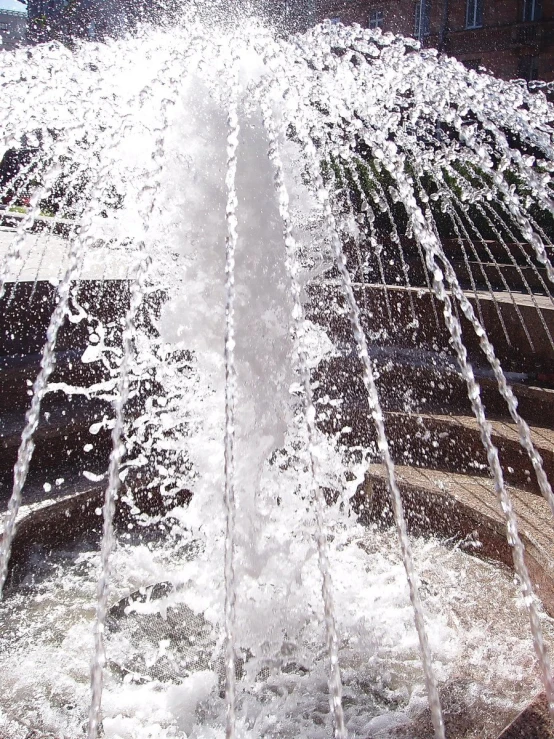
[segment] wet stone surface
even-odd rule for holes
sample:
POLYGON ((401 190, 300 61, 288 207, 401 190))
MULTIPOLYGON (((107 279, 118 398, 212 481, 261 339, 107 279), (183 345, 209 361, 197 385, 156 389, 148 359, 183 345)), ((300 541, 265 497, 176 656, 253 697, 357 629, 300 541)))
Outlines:
POLYGON ((500 736, 499 739, 552 739, 554 736, 554 723, 549 715, 547 699, 544 693, 541 693, 514 721, 500 736))

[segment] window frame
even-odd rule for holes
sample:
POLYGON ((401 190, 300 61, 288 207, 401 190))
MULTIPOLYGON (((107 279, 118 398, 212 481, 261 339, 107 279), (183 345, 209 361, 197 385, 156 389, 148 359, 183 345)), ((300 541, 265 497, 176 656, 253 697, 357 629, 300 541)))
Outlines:
POLYGON ((477 29, 483 27, 484 4, 484 0, 466 0, 466 29, 477 29))
POLYGON ((384 20, 384 9, 381 7, 370 10, 368 22, 368 27, 374 30, 378 28, 382 28, 384 20))
POLYGON ((527 55, 519 58, 518 69, 518 76, 529 82, 539 79, 539 56, 535 55, 527 55))
POLYGON ((542 15, 543 7, 542 0, 523 0, 522 15, 522 22, 534 22, 538 21, 542 19, 542 15))
POLYGON ((415 3, 414 22, 414 37, 419 40, 431 34, 431 25, 430 21, 431 11, 431 0, 419 0, 415 3), (421 26, 422 14, 423 16, 423 34, 421 31, 421 26), (423 6, 423 15, 421 10, 423 6))

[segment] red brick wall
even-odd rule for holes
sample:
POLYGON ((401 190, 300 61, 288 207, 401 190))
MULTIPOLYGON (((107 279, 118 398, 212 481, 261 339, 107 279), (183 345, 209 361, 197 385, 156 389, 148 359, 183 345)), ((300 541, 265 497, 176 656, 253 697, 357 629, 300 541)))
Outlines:
MULTIPOLYGON (((441 33, 444 29, 444 0, 431 0, 430 18, 431 34, 423 40, 426 46, 433 46, 464 61, 475 62, 479 60, 482 65, 500 77, 511 78, 520 76, 525 65, 525 58, 535 58, 533 65, 538 65, 538 78, 550 81, 554 79, 554 0, 542 0, 542 19, 534 23, 522 23, 523 13, 523 0, 483 0, 483 27, 479 29, 466 29, 466 0, 448 0, 448 19, 444 41, 441 45, 441 33)), ((371 9, 380 9, 383 13, 382 30, 409 36, 414 36, 415 0, 319 0, 318 11, 319 20, 338 17, 345 24, 357 23, 368 28, 371 9)))

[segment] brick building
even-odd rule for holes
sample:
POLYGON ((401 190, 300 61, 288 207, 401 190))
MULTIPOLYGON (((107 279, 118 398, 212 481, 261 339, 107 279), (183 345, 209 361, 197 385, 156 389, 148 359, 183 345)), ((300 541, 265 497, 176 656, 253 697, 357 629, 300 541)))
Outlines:
MULTIPOLYGON (((484 67, 502 78, 540 79, 550 81, 554 79, 554 0, 249 0, 275 23, 296 30, 327 18, 346 23, 358 23, 364 27, 376 28, 418 38, 424 46, 436 48, 459 59, 470 68, 484 67)), ((160 6, 177 12, 188 0, 61 0, 27 0, 29 16, 29 39, 34 42, 56 38, 61 41, 74 37, 100 39, 129 28, 141 20, 152 20, 159 16, 160 6)), ((210 7, 228 9, 238 0, 212 0, 210 7)))
MULTIPOLYGON (((174 18, 178 20, 188 5, 189 0, 19 0, 28 6, 30 40, 35 43, 54 39, 64 41, 77 37, 99 40, 133 28, 142 21, 160 21, 174 18)), ((244 0, 245 5, 249 11, 264 17, 277 26, 293 30, 303 30, 317 22, 316 3, 312 0, 244 0)), ((243 0, 210 0, 198 5, 198 9, 203 9, 213 17, 229 20, 240 7, 243 0)))
POLYGON ((91 36, 94 28, 94 22, 90 0, 28 0, 29 30, 29 41, 38 42, 53 40, 63 41, 67 38, 77 35, 83 37, 91 36))
POLYGON ((0 50, 11 50, 26 42, 27 22, 27 16, 25 12, 20 12, 8 10, 0 9, 0 50))
POLYGON ((136 0, 27 0, 29 23, 29 40, 35 43, 54 39, 64 42, 74 37, 96 40, 100 40, 126 30, 139 20, 143 18, 147 19, 152 3, 136 0))
POLYGON ((418 38, 425 47, 434 47, 461 60, 470 68, 485 67, 494 74, 507 79, 514 78, 554 80, 554 0, 443 0, 317 0, 318 21, 327 18, 345 23, 358 23, 365 27, 376 28, 418 38))
MULTIPOLYGON (((132 30, 142 22, 178 21, 189 4, 190 0, 19 0, 28 6, 29 26, 29 39, 32 43, 53 40, 69 43, 74 38, 96 40, 101 40, 132 30)), ((248 6, 257 10, 277 24, 297 29, 315 22, 315 14, 306 12, 306 6, 312 7, 313 0, 248 0, 248 6)), ((210 0, 203 3, 207 13, 227 19, 234 17, 232 11, 240 5, 240 0, 210 0)))

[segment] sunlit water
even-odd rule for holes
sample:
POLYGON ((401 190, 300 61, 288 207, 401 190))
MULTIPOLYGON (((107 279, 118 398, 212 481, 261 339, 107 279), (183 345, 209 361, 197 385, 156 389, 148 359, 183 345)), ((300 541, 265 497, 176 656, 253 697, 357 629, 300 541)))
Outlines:
MULTIPOLYGON (((237 733, 245 737, 325 737, 331 732, 324 627, 311 475, 317 459, 317 484, 338 500, 325 511, 347 725, 352 737, 386 736, 426 704, 420 649, 395 535, 361 530, 348 506, 376 450, 359 450, 355 460, 323 433, 307 439, 299 378, 334 350, 326 331, 300 316, 292 297, 290 272, 301 286, 317 278, 338 278, 332 267, 343 241, 366 242, 379 257, 383 218, 398 247, 399 280, 410 281, 402 269, 402 237, 415 240, 434 292, 443 301, 446 281, 464 311, 468 310, 437 239, 440 218, 452 230, 496 228, 501 243, 517 237, 530 243, 550 278, 552 109, 541 94, 468 71, 453 60, 417 51, 414 42, 357 29, 324 27, 285 41, 251 20, 232 32, 193 19, 169 31, 147 29, 138 37, 68 50, 55 44, 7 56, 1 79, 7 100, 3 147, 20 146, 22 130, 38 150, 29 180, 40 183, 2 269, 2 280, 15 278, 25 261, 25 232, 39 214, 41 201, 56 194, 59 213, 82 226, 71 242, 70 270, 60 285, 61 301, 92 248, 116 255, 131 276, 147 254, 146 277, 135 281, 136 297, 162 290, 164 298, 155 333, 135 326, 130 372, 132 396, 140 387, 148 397, 138 416, 127 421, 121 477, 137 475, 168 498, 181 489, 193 491, 192 501, 159 519, 161 542, 120 542, 112 558, 110 604, 144 585, 174 580, 186 605, 214 629, 209 658, 166 683, 141 678, 138 659, 132 671, 108 668, 102 707, 106 737, 223 737, 225 709, 222 697, 223 603, 231 580, 224 578, 225 523, 223 459, 225 382, 223 349, 229 293, 225 291, 225 244, 237 218, 234 364, 237 371, 234 432, 237 500, 235 581, 237 601, 234 640, 243 665, 237 685, 237 733), (299 318, 304 341, 302 361, 295 338, 299 318), (484 210, 477 227, 470 206, 484 210)), ((59 559, 56 573, 48 572, 3 603, 1 711, 11 737, 36 729, 69 739, 82 734, 86 723, 98 552, 86 549, 59 559)), ((436 676, 474 706, 476 698, 506 714, 538 688, 526 615, 509 575, 434 542, 415 541, 415 555, 436 676)), ((93 337, 84 361, 101 361, 112 370, 113 380, 86 392, 113 400, 121 354, 114 328, 97 326, 85 307, 78 319, 88 321, 93 337)), ((484 421, 453 318, 445 312, 477 417, 484 421)), ((164 640, 143 646, 149 669, 171 649, 164 640)), ((342 278, 359 270, 357 280, 371 280, 369 263, 354 265, 349 257, 342 278)), ((108 659, 125 661, 120 638, 108 638, 108 659)), ((138 524, 145 523, 130 491, 123 496, 138 524)), ((496 485, 502 490, 501 471, 493 469, 496 485)), ((355 308, 348 309, 360 340, 355 308)), ((535 650, 540 643, 538 624, 534 624, 535 650)), ((541 618, 549 641, 552 627, 541 618)))
MULTIPOLYGON (((454 694, 479 731, 495 732, 539 687, 525 613, 510 574, 433 540, 416 540, 415 551, 433 649, 441 682, 454 694)), ((3 604, 0 612, 2 673, 0 684, 0 729, 15 739, 26 737, 33 727, 43 735, 67 738, 81 735, 88 710, 91 625, 99 552, 83 544, 82 548, 58 555, 47 570, 3 604)), ((417 639, 395 533, 376 530, 356 535, 333 555, 333 572, 336 588, 347 723, 353 736, 390 737, 425 707, 425 697, 417 639)), ((300 581, 288 584, 301 592, 305 607, 294 615, 301 624, 293 638, 284 642, 280 654, 267 659, 265 668, 251 682, 247 659, 245 675, 238 681, 242 736, 314 738, 328 736, 328 712, 318 572, 307 565, 300 581)), ((219 690, 221 678, 217 640, 205 647, 209 657, 201 670, 184 669, 179 681, 160 681, 136 671, 125 678, 118 669, 110 668, 104 696, 105 737, 221 737, 225 706, 219 690)), ((157 544, 119 544, 114 559, 113 599, 162 580, 180 582, 185 551, 157 544)), ((152 638, 146 646, 146 661, 151 666, 174 648, 152 638)), ((121 642, 109 640, 108 661, 120 658, 121 642)), ((194 609, 195 599, 185 586, 180 597, 194 609)), ((552 644, 554 629, 549 619, 544 627, 552 644)), ((202 577, 191 559, 189 577, 202 577)), ((252 603, 251 620, 261 616, 252 603)))

